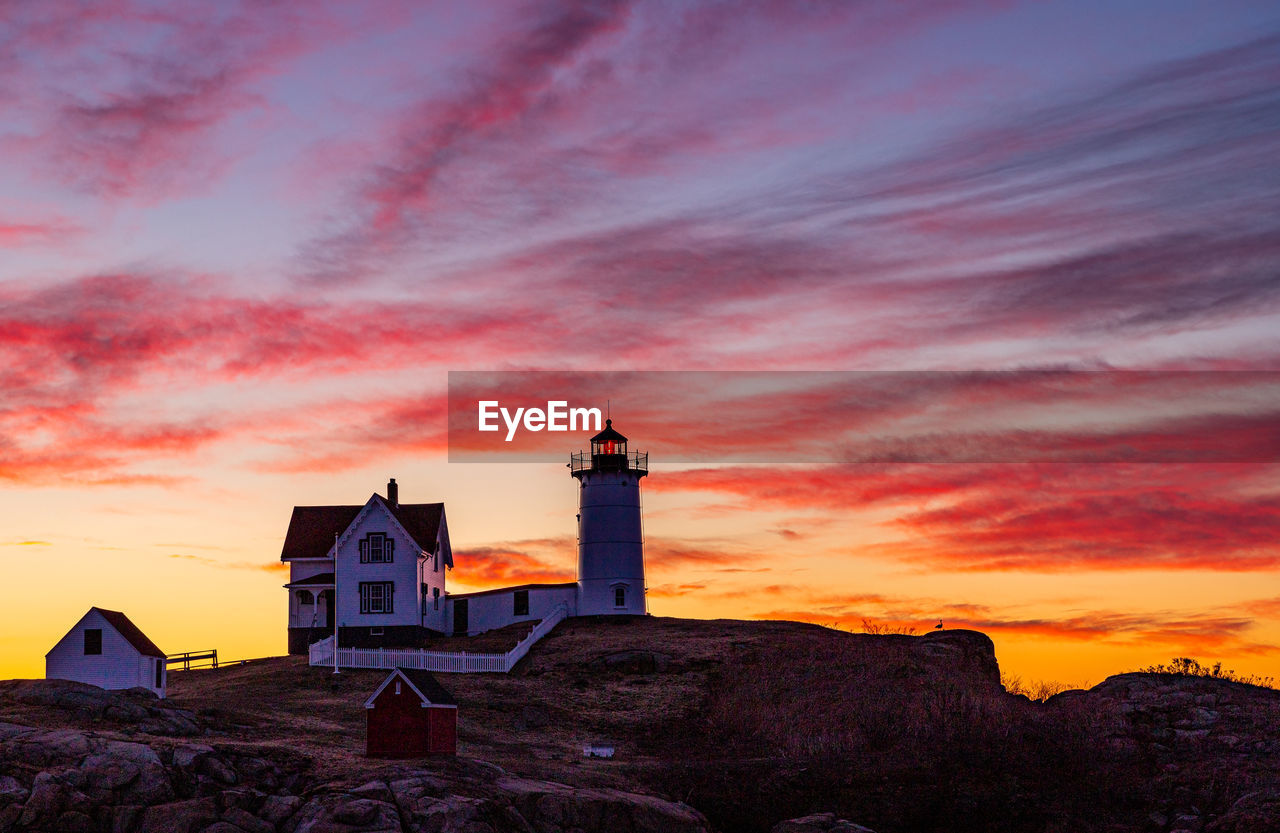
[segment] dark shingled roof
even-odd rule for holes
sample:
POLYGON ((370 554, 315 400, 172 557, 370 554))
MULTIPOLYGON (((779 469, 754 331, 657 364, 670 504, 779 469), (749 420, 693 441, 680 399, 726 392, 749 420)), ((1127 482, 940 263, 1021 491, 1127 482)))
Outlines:
POLYGON ((96 611, 123 637, 137 650, 144 656, 157 657, 166 657, 164 653, 122 612, 114 611, 93 607, 91 611, 96 611))
POLYGON ((302 587, 314 585, 333 585, 334 581, 334 572, 325 572, 295 581, 285 585, 286 588, 302 587))
POLYGON ((430 703, 440 705, 458 705, 453 697, 437 680, 431 672, 419 669, 399 668, 395 669, 407 678, 412 684, 430 703))
MULTIPOLYGON (((358 516, 364 505, 342 506, 298 506, 294 508, 282 550, 281 561, 287 561, 299 558, 324 558, 333 545, 335 534, 342 534, 358 516)), ((379 495, 375 494, 371 497, 386 507, 421 549, 433 553, 443 512, 443 503, 391 505, 379 495)))

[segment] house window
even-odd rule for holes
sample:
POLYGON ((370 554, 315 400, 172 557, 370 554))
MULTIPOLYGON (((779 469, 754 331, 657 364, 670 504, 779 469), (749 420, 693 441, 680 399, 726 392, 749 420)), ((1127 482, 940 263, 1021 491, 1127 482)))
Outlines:
POLYGON ((360 604, 360 614, 393 613, 393 582, 360 582, 359 586, 360 604))
POLYGON ((433 604, 435 610, 439 610, 440 590, 439 586, 432 588, 433 604))
POLYGON ((311 605, 315 602, 312 593, 306 590, 300 590, 298 593, 298 600, 300 605, 311 605))
POLYGON ((401 683, 398 679, 395 683, 395 688, 394 692, 396 696, 401 694, 401 683))
POLYGON ((381 636, 385 635, 385 628, 380 626, 370 627, 370 636, 381 636))
POLYGON ((524 616, 529 614, 529 596, 527 590, 516 590, 513 595, 513 615, 518 616, 524 616))
POLYGON ((155 661, 155 689, 163 688, 164 682, 165 660, 157 658, 155 661))
POLYGON ((620 586, 615 588, 615 607, 626 607, 626 587, 620 586))
POLYGON ((433 556, 433 572, 439 572, 439 563, 440 559, 439 557, 438 544, 437 549, 433 556))
POLYGON ((84 655, 102 655, 102 629, 84 629, 84 655))
POLYGON ((359 559, 361 563, 389 563, 393 561, 394 539, 383 533, 369 533, 364 539, 359 540, 359 559))

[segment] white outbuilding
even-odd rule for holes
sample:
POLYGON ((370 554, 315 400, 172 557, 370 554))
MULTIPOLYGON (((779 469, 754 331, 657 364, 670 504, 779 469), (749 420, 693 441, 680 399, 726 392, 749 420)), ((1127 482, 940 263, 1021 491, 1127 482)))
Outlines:
POLYGON ((77 681, 112 690, 140 687, 148 689, 161 698, 165 696, 167 679, 165 655, 124 613, 92 607, 46 655, 46 678, 77 681))

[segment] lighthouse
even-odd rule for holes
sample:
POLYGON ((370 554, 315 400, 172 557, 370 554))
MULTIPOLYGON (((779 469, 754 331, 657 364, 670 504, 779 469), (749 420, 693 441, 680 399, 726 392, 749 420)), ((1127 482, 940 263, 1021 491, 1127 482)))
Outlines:
POLYGON ((570 456, 571 475, 579 481, 578 546, 578 586, 577 615, 625 614, 642 615, 646 613, 645 587, 640 492, 640 479, 647 474, 647 453, 627 451, 627 438, 614 429, 610 418, 603 431, 592 437, 590 454, 579 452, 570 456))

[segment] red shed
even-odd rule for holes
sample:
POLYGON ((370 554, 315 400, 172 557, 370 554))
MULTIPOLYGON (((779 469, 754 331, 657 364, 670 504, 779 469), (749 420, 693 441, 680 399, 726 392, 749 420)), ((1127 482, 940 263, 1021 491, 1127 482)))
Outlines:
POLYGON ((435 754, 456 755, 457 703, 429 671, 396 667, 366 701, 367 753, 368 757, 412 758, 435 754))

